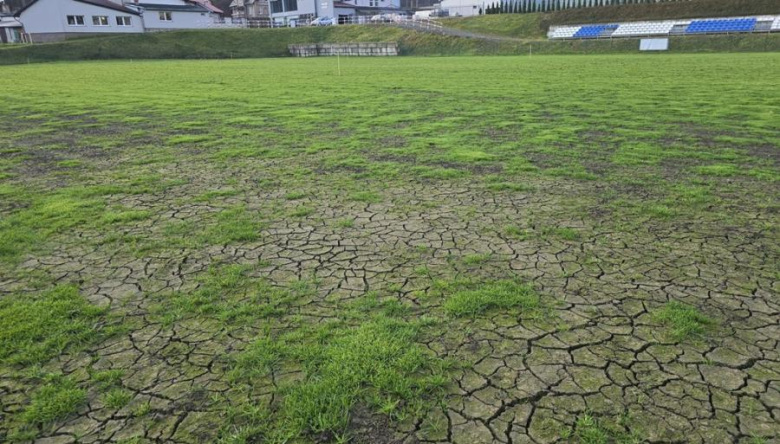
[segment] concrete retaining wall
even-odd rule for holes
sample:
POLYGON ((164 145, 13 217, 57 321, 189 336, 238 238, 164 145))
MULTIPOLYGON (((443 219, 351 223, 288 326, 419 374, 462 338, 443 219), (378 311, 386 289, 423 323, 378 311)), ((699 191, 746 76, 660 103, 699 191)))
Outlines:
POLYGON ((290 52, 293 56, 300 57, 325 56, 333 56, 337 55, 344 56, 398 56, 398 45, 394 42, 386 42, 384 43, 357 43, 335 44, 313 44, 291 45, 288 46, 290 52))

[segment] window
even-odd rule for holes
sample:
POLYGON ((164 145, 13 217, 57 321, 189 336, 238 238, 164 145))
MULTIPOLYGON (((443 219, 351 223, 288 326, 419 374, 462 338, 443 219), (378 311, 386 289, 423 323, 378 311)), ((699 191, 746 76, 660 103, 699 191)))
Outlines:
POLYGON ((131 16, 117 16, 116 18, 116 22, 118 26, 132 26, 131 16))
POLYGON ((84 20, 84 16, 67 15, 67 22, 69 26, 84 26, 85 24, 84 20))
POLYGON ((297 11, 298 7, 297 6, 297 0, 273 0, 270 2, 271 8, 271 13, 280 13, 284 12, 297 11))
POLYGON ((283 4, 285 12, 290 11, 297 11, 298 7, 297 6, 297 0, 283 0, 283 4))
POLYGON ((378 7, 379 5, 379 0, 369 0, 369 6, 372 7, 378 7))
POLYGON ((162 21, 172 21, 172 13, 170 12, 159 12, 159 20, 162 21))
POLYGON ((109 26, 108 16, 92 16, 92 21, 94 26, 109 26))

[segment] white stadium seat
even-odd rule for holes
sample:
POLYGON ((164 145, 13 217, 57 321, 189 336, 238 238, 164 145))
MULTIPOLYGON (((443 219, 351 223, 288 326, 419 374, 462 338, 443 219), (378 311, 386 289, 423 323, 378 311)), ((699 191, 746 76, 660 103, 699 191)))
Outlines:
POLYGON ((561 26, 556 28, 549 34, 549 38, 553 39, 558 38, 572 38, 577 31, 582 27, 580 26, 561 26))
POLYGON ((775 31, 780 31, 780 16, 777 17, 776 16, 770 28, 770 30, 775 31))
POLYGON ((587 31, 597 25, 562 26, 551 27, 547 37, 551 39, 622 37, 664 36, 668 35, 675 36, 693 33, 746 32, 773 32, 780 31, 780 16, 760 16, 756 17, 743 17, 710 19, 628 22, 619 24, 613 32, 591 35, 587 31), (745 29, 726 29, 721 27, 726 26, 736 27, 738 24, 745 29), (707 27, 713 27, 711 32, 707 27))
POLYGON ((665 21, 661 22, 634 22, 621 24, 611 36, 633 36, 656 35, 667 35, 676 23, 673 21, 665 21))

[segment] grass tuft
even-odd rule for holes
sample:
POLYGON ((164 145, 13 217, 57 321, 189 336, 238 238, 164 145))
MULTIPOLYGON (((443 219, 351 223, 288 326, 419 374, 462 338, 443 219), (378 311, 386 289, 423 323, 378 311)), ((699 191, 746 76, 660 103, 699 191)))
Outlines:
POLYGON ((350 195, 350 200, 358 202, 371 203, 379 203, 382 199, 380 195, 376 193, 367 191, 357 192, 350 195))
POLYGON ((41 364, 65 352, 79 349, 86 345, 97 341, 116 331, 113 327, 107 327, 100 322, 106 310, 93 305, 81 296, 75 286, 60 286, 36 296, 19 296, 0 300, 0 341, 0 362, 20 365, 41 364))
POLYGON ((705 333, 715 322, 711 319, 692 306, 678 302, 673 301, 666 304, 655 312, 653 316, 656 321, 669 328, 670 337, 678 341, 693 337, 698 337, 705 333))
POLYGON ((474 316, 492 309, 501 309, 520 308, 526 310, 536 310, 540 308, 541 304, 539 296, 530 286, 507 280, 482 285, 478 289, 458 291, 447 299, 444 303, 444 309, 455 317, 474 316))
POLYGON ((66 378, 60 377, 56 377, 33 394, 31 401, 22 414, 23 421, 29 424, 36 425, 42 425, 63 419, 76 412, 78 408, 86 403, 86 392, 76 386, 74 382, 66 378))
POLYGON ((107 392, 103 396, 103 401, 105 405, 109 408, 114 409, 120 409, 128 405, 133 398, 133 394, 129 391, 121 388, 114 388, 107 392))

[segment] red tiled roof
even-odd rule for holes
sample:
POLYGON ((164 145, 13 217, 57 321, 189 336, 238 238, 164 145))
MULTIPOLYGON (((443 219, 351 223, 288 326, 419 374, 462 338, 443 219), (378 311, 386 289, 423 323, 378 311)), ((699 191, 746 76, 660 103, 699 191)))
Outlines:
POLYGON ((225 12, 219 8, 218 8, 211 3, 210 0, 188 0, 197 3, 209 10, 211 12, 222 14, 225 12))

